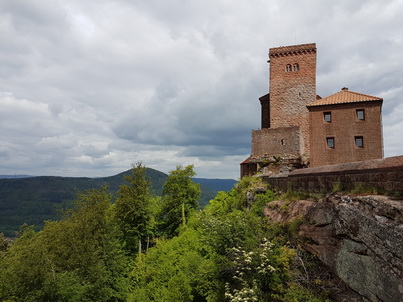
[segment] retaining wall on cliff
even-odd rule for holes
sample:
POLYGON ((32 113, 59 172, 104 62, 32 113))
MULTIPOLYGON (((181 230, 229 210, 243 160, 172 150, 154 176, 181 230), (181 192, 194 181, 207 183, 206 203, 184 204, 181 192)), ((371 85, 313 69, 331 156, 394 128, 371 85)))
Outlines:
POLYGON ((331 192, 336 189, 349 190, 360 188, 365 189, 371 188, 381 192, 385 192, 403 194, 403 156, 396 156, 396 157, 341 164, 302 169, 295 170, 286 175, 261 176, 262 178, 276 189, 284 192, 289 190, 302 191, 312 193, 331 192))

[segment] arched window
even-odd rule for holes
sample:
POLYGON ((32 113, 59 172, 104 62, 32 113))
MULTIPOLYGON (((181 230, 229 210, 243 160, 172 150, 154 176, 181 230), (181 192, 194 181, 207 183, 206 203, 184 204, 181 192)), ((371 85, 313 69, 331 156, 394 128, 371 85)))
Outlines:
POLYGON ((293 66, 295 72, 299 71, 299 66, 296 62, 293 66))
POLYGON ((287 64, 286 67, 286 72, 291 72, 292 71, 292 67, 291 64, 287 64))

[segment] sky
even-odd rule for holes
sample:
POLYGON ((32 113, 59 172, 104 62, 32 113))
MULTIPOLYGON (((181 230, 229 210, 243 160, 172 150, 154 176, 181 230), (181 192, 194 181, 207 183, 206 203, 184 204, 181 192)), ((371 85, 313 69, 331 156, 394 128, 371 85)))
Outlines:
POLYGON ((194 164, 197 177, 239 179, 239 163, 248 157, 251 151, 251 130, 260 128, 260 105, 258 98, 268 92, 268 48, 298 44, 317 43, 317 93, 324 98, 347 86, 349 90, 383 98, 384 157, 403 155, 403 0, 247 0, 113 0, 0 0, 0 174, 15 174, 98 177, 114 175, 130 169, 132 164, 140 161, 148 167, 167 173, 180 165, 194 164))

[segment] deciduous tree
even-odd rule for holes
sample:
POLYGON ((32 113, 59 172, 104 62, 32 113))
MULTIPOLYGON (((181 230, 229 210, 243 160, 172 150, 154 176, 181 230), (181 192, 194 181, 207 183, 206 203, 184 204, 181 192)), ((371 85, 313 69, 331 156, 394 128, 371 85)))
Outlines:
POLYGON ((140 161, 134 166, 132 168, 132 174, 125 177, 127 184, 121 185, 118 194, 115 211, 117 220, 123 235, 126 247, 129 251, 134 252, 137 246, 140 254, 141 252, 143 243, 148 240, 152 230, 152 210, 151 205, 152 197, 150 191, 151 182, 146 175, 146 168, 140 161))
POLYGON ((177 166, 175 170, 171 171, 163 187, 163 201, 159 217, 160 229, 165 236, 172 237, 178 234, 178 229, 180 225, 186 224, 186 220, 192 210, 196 209, 198 206, 198 201, 201 193, 199 184, 197 184, 190 178, 196 175, 193 164, 185 167, 177 166))

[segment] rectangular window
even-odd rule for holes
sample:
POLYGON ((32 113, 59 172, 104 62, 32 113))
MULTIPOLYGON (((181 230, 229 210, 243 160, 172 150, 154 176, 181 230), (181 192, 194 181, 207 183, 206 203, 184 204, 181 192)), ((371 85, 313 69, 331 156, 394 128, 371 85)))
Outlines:
POLYGON ((328 123, 332 122, 331 121, 331 112, 324 112, 324 121, 328 123))
POLYGON ((330 137, 326 138, 326 143, 328 148, 334 149, 335 148, 335 144, 334 137, 330 137))
POLYGON ((363 144, 363 136, 355 136, 355 146, 359 148, 363 148, 364 147, 363 144))
POLYGON ((365 120, 365 114, 364 109, 357 109, 356 112, 356 116, 357 120, 365 120))

